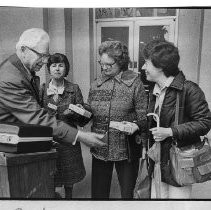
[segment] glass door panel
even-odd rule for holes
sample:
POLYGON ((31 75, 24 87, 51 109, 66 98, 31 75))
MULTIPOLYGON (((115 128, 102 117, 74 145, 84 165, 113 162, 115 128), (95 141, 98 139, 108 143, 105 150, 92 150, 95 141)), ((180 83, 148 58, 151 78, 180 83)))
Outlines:
POLYGON ((137 72, 140 73, 141 78, 146 88, 147 89, 150 84, 146 79, 145 71, 142 70, 142 66, 144 65, 144 61, 143 54, 142 52, 145 45, 147 43, 152 40, 156 39, 167 40, 171 42, 174 42, 174 37, 175 39, 174 33, 175 23, 174 19, 163 19, 165 20, 137 21, 135 24, 135 28, 134 37, 135 35, 134 42, 134 62, 138 62, 136 63, 138 64, 136 69, 133 69, 137 72))
MULTIPOLYGON (((96 49, 96 56, 97 60, 96 61, 99 59, 98 50, 98 48, 102 42, 112 40, 116 40, 120 41, 125 44, 128 48, 131 61, 132 59, 133 61, 133 22, 131 21, 117 21, 113 22, 98 22, 97 25, 97 30, 96 49)), ((97 73, 96 77, 97 76, 100 74, 100 66, 95 61, 96 65, 97 73)), ((132 64, 131 66, 130 64, 130 69, 133 70, 132 64)))
POLYGON ((101 42, 115 40, 122 41, 120 42, 124 43, 127 47, 129 43, 129 27, 102 27, 101 30, 101 42))

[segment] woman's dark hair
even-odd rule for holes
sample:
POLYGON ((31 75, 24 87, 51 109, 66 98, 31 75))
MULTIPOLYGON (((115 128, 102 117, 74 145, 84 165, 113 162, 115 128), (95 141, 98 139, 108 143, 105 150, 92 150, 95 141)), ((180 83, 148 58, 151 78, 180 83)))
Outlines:
POLYGON ((128 69, 128 65, 130 61, 130 59, 127 46, 122 44, 121 42, 117 41, 104 41, 99 47, 99 54, 101 57, 104 53, 106 54, 114 60, 120 68, 121 71, 124 71, 128 69))
POLYGON ((161 68, 164 73, 165 76, 167 77, 171 76, 175 76, 179 73, 179 69, 178 66, 180 58, 178 50, 179 49, 173 45, 175 44, 165 41, 158 40, 154 40, 146 44, 146 45, 143 50, 143 55, 145 60, 148 59, 150 59, 153 65, 157 68, 161 68))
POLYGON ((65 76, 66 77, 68 75, 70 66, 69 63, 68 59, 67 58, 64 54, 56 53, 52 55, 51 54, 47 64, 47 68, 49 73, 50 73, 50 68, 51 64, 56 63, 64 63, 65 65, 65 70, 66 68, 65 73, 64 77, 65 76))

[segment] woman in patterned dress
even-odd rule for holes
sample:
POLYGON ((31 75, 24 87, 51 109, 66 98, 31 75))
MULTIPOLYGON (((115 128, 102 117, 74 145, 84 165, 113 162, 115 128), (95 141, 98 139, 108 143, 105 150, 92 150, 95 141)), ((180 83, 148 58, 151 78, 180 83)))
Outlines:
MULTIPOLYGON (((56 115, 57 119, 64 121, 70 125, 76 127, 77 123, 72 120, 71 121, 71 117, 65 114, 68 109, 69 104, 74 104, 81 107, 84 105, 83 98, 81 91, 78 85, 70 82, 64 78, 68 75, 69 69, 69 63, 67 58, 64 54, 56 53, 51 55, 47 64, 47 67, 50 74, 51 78, 50 82, 46 85, 43 86, 41 93, 43 102, 43 106, 48 110, 49 114, 56 115)), ((56 148, 58 152, 57 165, 57 172, 55 176, 55 187, 59 187, 64 186, 65 192, 65 199, 71 199, 72 197, 73 185, 78 182, 79 182, 84 178, 86 174, 82 156, 81 147, 80 143, 78 142, 74 145, 66 145, 63 143, 56 143, 56 148)), ((83 126, 82 122, 79 126, 83 126)))

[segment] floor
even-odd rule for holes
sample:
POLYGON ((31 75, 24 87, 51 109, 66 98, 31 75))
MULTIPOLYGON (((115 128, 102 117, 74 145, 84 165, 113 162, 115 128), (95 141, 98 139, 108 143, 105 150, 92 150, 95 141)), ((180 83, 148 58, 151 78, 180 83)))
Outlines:
MULTIPOLYGON (((88 199, 90 198, 91 190, 91 156, 89 150, 89 148, 84 145, 82 145, 82 151, 87 174, 84 180, 83 180, 79 183, 76 184, 74 188, 73 197, 75 199, 88 199)), ((193 186, 192 199, 211 199, 211 180, 207 182, 202 184, 196 184, 193 186)), ((111 186, 110 197, 111 198, 116 199, 120 199, 120 191, 116 174, 114 170, 113 177, 111 186)), ((64 190, 60 188, 57 188, 57 190, 64 198, 64 190)))

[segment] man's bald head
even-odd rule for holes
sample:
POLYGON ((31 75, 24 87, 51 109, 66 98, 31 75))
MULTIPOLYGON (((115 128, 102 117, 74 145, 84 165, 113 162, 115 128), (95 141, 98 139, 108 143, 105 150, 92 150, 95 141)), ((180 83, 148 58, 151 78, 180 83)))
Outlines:
POLYGON ((19 39, 19 40, 16 45, 16 53, 19 58, 26 68, 31 71, 39 71, 42 67, 45 63, 46 64, 49 53, 49 40, 50 42, 49 35, 43 29, 39 28, 31 28, 23 32, 19 39))
POLYGON ((39 28, 32 28, 23 32, 19 39, 19 40, 16 45, 16 49, 19 50, 23 46, 27 46, 34 49, 35 48, 48 44, 49 46, 49 40, 50 42, 49 35, 43 29, 39 28))

